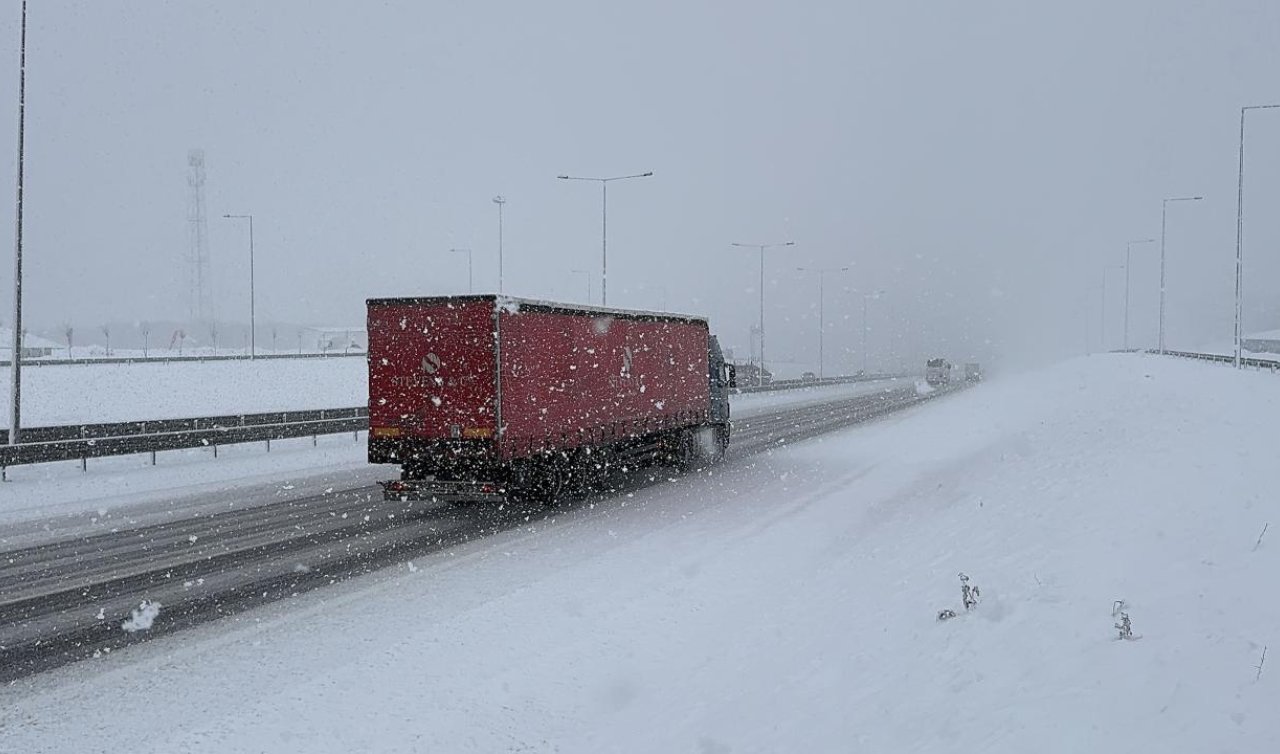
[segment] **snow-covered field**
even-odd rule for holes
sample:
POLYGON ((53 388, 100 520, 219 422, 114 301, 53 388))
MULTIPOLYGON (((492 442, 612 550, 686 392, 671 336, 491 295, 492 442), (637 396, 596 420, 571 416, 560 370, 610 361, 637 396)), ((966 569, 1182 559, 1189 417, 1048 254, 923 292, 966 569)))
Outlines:
MULTIPOLYGON (((367 403, 367 365, 363 357, 229 361, 31 366, 23 370, 23 423, 27 426, 106 422, 357 406, 367 403)), ((3 402, 0 417, 8 426, 10 386, 6 380, 0 392, 3 402)))
POLYGON ((896 752, 1267 752, 1280 736, 1280 667, 1273 658, 1258 670, 1263 646, 1280 647, 1280 601, 1273 598, 1280 559, 1276 528, 1280 524, 1274 434, 1280 423, 1280 379, 1268 374, 1142 355, 1105 355, 997 380, 895 416, 586 508, 231 619, 24 681, 0 692, 0 740, 9 751, 179 751, 896 752), (1117 641, 1113 605, 1121 599, 1139 640, 1117 641), (982 590, 978 606, 967 615, 960 603, 960 571, 982 590), (934 619, 945 608, 960 614, 951 621, 934 619))
MULTIPOLYGON (((364 357, 230 361, 30 366, 23 371, 23 424, 29 426, 106 422, 357 406, 367 404, 367 367, 364 357)), ((734 405, 779 405, 847 394, 851 386, 835 385, 735 396, 734 405)), ((0 421, 9 422, 9 382, 0 385, 0 421)), ((885 385, 885 381, 855 385, 855 395, 867 384, 885 385)))

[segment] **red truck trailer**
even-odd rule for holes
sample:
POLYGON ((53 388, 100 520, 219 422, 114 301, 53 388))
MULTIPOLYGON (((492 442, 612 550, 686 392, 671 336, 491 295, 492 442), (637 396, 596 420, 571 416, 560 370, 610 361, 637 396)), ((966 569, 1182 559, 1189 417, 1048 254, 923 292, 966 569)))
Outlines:
POLYGON ((387 498, 496 502, 512 498, 551 502, 563 489, 601 478, 617 467, 665 461, 694 466, 721 458, 730 436, 728 389, 734 378, 705 319, 690 316, 596 308, 489 295, 368 299, 370 463, 401 465, 400 479, 383 483, 387 498))

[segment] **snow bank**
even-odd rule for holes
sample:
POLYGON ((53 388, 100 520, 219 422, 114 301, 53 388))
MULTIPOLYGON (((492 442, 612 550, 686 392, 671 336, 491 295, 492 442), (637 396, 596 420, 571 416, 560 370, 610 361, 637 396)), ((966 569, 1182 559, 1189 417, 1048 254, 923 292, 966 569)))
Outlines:
MULTIPOLYGON (((357 406, 367 403, 367 365, 363 357, 318 358, 229 361, 29 366, 23 370, 23 424, 29 426, 105 422, 357 406)), ((9 382, 0 389, 0 416, 6 427, 9 420, 9 382)))
POLYGON ((393 569, 37 678, 0 692, 0 728, 15 751, 87 739, 103 750, 380 750, 622 752, 910 751, 915 752, 1272 751, 1280 731, 1280 667, 1257 670, 1263 645, 1280 646, 1280 602, 1271 597, 1280 568, 1280 541, 1255 542, 1265 522, 1277 523, 1275 427, 1280 425, 1280 378, 1195 363, 1133 355, 1092 357, 1019 378, 1000 378, 885 420, 581 509, 439 553, 414 555, 414 569, 393 569), (1139 641, 1117 641, 1112 606, 1125 600, 1139 641), (961 606, 959 571, 982 591, 972 613, 961 606), (137 733, 163 719, 164 741, 138 740, 137 733), (956 620, 936 621, 941 609, 957 610, 956 620))

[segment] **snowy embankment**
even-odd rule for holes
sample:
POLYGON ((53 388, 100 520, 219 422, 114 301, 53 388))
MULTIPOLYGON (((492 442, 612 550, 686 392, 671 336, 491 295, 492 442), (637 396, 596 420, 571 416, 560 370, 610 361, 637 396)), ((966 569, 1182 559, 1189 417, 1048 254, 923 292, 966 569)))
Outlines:
MULTIPOLYGON (((363 356, 266 360, 29 366, 22 371, 23 425, 30 426, 127 421, 358 406, 367 403, 367 366, 363 356)), ((7 380, 0 390, 0 418, 8 426, 10 387, 7 380)))
POLYGON ((0 691, 0 733, 14 751, 487 751, 638 752, 910 751, 914 752, 1271 751, 1280 732, 1280 666, 1273 657, 1258 670, 1263 646, 1280 647, 1280 602, 1272 598, 1280 562, 1277 526, 1275 427, 1280 426, 1280 381, 1273 375, 1150 356, 1107 354, 985 384, 893 417, 580 509, 248 614, 67 668, 0 691), (1112 607, 1120 599, 1140 640, 1117 641, 1112 607), (961 607, 960 571, 982 592, 972 613, 961 607), (937 622, 943 608, 959 617, 937 622))

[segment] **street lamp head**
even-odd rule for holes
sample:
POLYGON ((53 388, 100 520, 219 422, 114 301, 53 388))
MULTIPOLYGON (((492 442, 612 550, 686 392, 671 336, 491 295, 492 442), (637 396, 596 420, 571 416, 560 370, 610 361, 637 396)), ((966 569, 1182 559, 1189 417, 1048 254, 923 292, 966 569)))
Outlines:
POLYGON ((640 175, 639 177, 650 177, 654 175, 654 174, 651 170, 640 175))
POLYGON ((567 175, 559 175, 558 174, 557 179, 563 180, 567 180, 571 178, 567 175))
POLYGON ((500 204, 498 205, 504 204, 507 200, 501 195, 497 195, 491 200, 496 204, 500 204))

